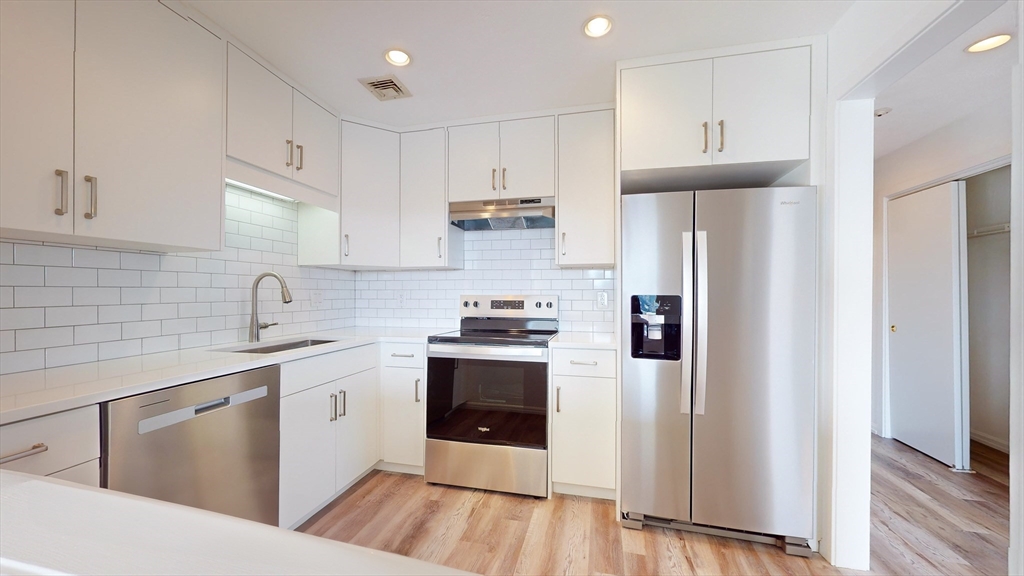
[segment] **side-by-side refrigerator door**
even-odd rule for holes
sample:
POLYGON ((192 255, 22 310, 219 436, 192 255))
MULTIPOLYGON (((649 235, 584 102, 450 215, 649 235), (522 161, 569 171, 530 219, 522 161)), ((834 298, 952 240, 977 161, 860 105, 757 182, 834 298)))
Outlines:
POLYGON ((700 191, 695 194, 696 322, 693 434, 692 523, 808 539, 812 534, 812 502, 814 414, 816 231, 816 189, 796 188, 700 191))
POLYGON ((638 514, 688 522, 690 518, 690 416, 692 401, 693 268, 693 192, 672 192, 622 196, 622 275, 623 281, 622 338, 622 388, 621 459, 622 511, 634 516, 638 514))

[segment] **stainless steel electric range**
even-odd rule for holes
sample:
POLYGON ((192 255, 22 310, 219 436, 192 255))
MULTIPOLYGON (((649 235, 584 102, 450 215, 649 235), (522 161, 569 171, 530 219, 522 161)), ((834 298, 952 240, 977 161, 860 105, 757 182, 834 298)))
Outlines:
POLYGON ((548 342, 557 334, 558 302, 557 296, 464 296, 460 298, 461 330, 429 337, 427 351, 427 408, 425 478, 427 482, 546 497, 548 480, 548 342))

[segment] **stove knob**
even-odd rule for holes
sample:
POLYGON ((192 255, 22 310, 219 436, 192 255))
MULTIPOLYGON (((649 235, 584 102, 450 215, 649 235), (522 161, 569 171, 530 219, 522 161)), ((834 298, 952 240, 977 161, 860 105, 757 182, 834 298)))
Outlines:
POLYGON ((542 303, 540 301, 536 302, 536 308, 540 308, 542 307, 542 303))
POLYGON ((549 309, 553 308, 553 303, 550 301, 548 301, 546 305, 547 308, 549 309))
POLYGON ((464 301, 463 304, 463 306, 467 308, 469 307, 469 303, 468 301, 464 301))
POLYGON ((473 303, 473 307, 476 308, 480 307, 479 306, 479 302, 478 301, 474 301, 473 303))

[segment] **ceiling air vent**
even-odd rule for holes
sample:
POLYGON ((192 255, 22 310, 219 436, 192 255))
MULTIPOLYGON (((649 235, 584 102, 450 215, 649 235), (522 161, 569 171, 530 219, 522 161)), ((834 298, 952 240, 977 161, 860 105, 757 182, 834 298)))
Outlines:
POLYGON ((365 78, 359 80, 378 100, 383 101, 392 100, 411 96, 411 94, 405 86, 393 75, 379 77, 365 78))

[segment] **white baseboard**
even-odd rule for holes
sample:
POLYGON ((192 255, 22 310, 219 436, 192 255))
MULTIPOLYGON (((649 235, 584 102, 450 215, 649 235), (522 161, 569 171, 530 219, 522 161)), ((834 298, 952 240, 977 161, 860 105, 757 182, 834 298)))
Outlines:
POLYGON ((615 501, 617 492, 613 489, 601 488, 562 483, 552 482, 552 491, 555 493, 580 496, 615 501))
POLYGON ((376 465, 376 469, 384 471, 424 476, 424 470, 423 466, 417 466, 393 463, 390 463, 381 461, 376 465))
POLYGON ((1008 454, 1009 452, 1009 445, 1008 440, 1004 440, 982 432, 974 430, 971 430, 971 439, 984 445, 1008 454))

